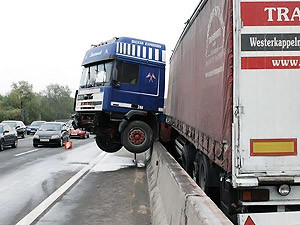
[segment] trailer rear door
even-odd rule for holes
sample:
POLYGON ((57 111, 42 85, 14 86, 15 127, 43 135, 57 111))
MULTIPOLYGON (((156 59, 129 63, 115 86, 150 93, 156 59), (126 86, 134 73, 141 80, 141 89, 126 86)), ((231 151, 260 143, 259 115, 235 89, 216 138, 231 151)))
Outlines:
POLYGON ((238 51, 237 61, 239 65, 236 74, 237 95, 239 122, 239 153, 240 159, 238 163, 240 167, 240 173, 251 173, 289 175, 299 174, 300 168, 300 89, 300 1, 284 1, 240 0, 238 8, 241 18, 238 29, 239 42, 236 42, 238 51))

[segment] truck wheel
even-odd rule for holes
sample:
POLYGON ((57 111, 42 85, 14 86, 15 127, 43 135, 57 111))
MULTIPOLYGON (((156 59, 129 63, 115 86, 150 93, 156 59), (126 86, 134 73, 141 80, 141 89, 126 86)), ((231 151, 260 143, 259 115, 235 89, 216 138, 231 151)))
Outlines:
POLYGON ((201 154, 197 157, 198 167, 196 181, 197 183, 204 192, 218 205, 220 204, 220 189, 219 185, 220 180, 219 177, 220 173, 218 168, 213 166, 209 161, 207 157, 203 154, 201 154))
POLYGON ((208 193, 208 178, 209 180, 208 173, 208 163, 205 156, 202 154, 201 154, 198 160, 198 172, 196 180, 198 185, 199 185, 202 190, 206 193, 208 193))
POLYGON ((116 152, 122 148, 122 145, 117 143, 114 143, 110 138, 106 138, 102 136, 96 136, 96 142, 98 147, 102 150, 109 153, 113 153, 116 152))
POLYGON ((195 154, 196 152, 194 147, 192 146, 194 145, 187 144, 186 146, 185 144, 182 150, 182 166, 185 171, 192 177, 193 175, 194 166, 195 154))
POLYGON ((124 130, 121 135, 121 137, 122 143, 127 150, 133 153, 141 153, 146 151, 146 150, 150 148, 153 142, 153 132, 151 127, 146 123, 142 121, 133 121, 129 123, 129 124, 124 130))

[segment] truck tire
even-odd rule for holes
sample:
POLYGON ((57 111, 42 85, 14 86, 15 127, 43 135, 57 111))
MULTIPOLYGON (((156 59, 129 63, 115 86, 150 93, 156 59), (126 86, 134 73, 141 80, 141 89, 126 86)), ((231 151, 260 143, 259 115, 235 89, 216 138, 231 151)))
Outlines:
POLYGON ((185 171, 192 177, 193 177, 194 163, 195 158, 195 154, 196 152, 194 146, 190 144, 185 144, 182 150, 182 166, 185 171))
POLYGON ((202 190, 206 193, 208 193, 208 183, 209 179, 208 175, 209 173, 208 162, 204 154, 200 154, 200 156, 198 158, 198 166, 197 175, 196 179, 197 183, 202 190))
POLYGON ((196 177, 196 181, 200 188, 218 205, 220 204, 220 189, 219 184, 220 181, 219 176, 219 172, 218 168, 214 166, 210 163, 208 158, 203 154, 201 154, 197 156, 197 165, 198 165, 196 177))
POLYGON ((106 138, 103 136, 96 136, 96 142, 98 147, 102 150, 109 153, 113 153, 116 152, 122 148, 122 145, 117 143, 114 143, 111 139, 107 138, 106 138))
POLYGON ((153 142, 153 132, 151 127, 146 123, 142 121, 133 121, 129 123, 129 124, 124 130, 121 135, 121 138, 123 146, 130 152, 135 153, 140 153, 144 152, 151 147, 151 146, 153 142))

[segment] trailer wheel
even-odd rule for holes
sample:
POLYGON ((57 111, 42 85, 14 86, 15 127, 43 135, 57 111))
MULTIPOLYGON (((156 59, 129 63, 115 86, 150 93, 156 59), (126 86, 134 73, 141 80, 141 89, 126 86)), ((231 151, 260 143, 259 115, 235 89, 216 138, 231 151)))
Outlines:
POLYGON ((205 193, 208 193, 208 178, 209 180, 208 173, 208 163, 205 156, 202 153, 198 158, 198 169, 197 173, 198 173, 196 178, 197 183, 200 187, 205 193))
POLYGON ((204 192, 218 205, 220 204, 220 181, 219 177, 220 173, 219 169, 211 164, 208 159, 204 154, 201 154, 197 156, 197 162, 198 166, 196 176, 196 181, 197 183, 204 192))
POLYGON ((122 148, 122 145, 118 143, 114 143, 110 138, 106 138, 103 136, 96 136, 96 142, 98 147, 102 150, 109 153, 113 153, 116 152, 122 148))
POLYGON ((194 145, 187 144, 186 146, 185 144, 182 150, 182 166, 187 173, 192 177, 193 175, 194 166, 195 154, 196 152, 194 147, 192 146, 194 145))
POLYGON ((129 123, 129 124, 124 130, 121 135, 121 137, 122 143, 127 150, 133 153, 140 153, 144 152, 151 147, 151 146, 153 142, 153 132, 150 126, 146 123, 142 121, 133 121, 129 123))

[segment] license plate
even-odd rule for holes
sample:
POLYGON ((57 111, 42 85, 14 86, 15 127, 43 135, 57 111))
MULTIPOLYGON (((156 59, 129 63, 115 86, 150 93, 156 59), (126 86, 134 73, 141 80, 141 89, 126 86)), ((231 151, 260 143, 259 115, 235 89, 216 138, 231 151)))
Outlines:
POLYGON ((49 142, 49 139, 40 139, 41 142, 49 142))

